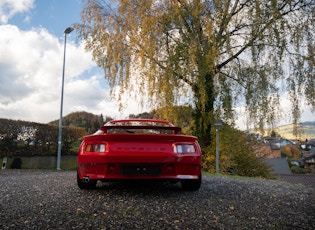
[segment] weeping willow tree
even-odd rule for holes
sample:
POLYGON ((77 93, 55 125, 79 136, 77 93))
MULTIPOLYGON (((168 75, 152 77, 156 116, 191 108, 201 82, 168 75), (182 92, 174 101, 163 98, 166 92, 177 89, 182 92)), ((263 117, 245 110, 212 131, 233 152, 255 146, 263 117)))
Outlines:
POLYGON ((104 75, 114 93, 119 89, 119 95, 137 90, 138 99, 148 98, 148 103, 153 107, 168 107, 182 103, 184 98, 194 109, 194 132, 200 139, 201 143, 206 145, 210 143, 209 135, 214 119, 221 119, 228 124, 234 124, 237 115, 234 108, 243 103, 250 124, 263 131, 266 124, 274 124, 280 113, 280 97, 285 92, 292 104, 291 115, 295 124, 300 120, 301 100, 314 111, 315 106, 314 57, 314 13, 315 2, 311 0, 119 0, 83 0, 84 4, 81 16, 81 22, 75 25, 80 38, 86 40, 86 49, 91 52, 96 63, 104 69, 104 75))

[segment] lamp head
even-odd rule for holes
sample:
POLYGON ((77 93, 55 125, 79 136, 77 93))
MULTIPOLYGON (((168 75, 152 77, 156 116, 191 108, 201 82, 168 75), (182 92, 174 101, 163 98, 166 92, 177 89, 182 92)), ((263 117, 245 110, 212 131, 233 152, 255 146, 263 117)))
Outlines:
POLYGON ((70 34, 74 29, 71 27, 69 27, 65 29, 64 32, 66 34, 70 34))

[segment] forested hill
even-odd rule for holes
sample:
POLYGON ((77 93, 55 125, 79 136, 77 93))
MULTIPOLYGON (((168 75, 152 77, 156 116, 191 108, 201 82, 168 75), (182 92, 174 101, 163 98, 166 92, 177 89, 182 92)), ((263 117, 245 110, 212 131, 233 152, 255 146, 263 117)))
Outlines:
MULTIPOLYGON (((82 111, 83 112, 73 112, 64 117, 63 118, 63 126, 69 126, 80 127, 85 129, 87 133, 93 133, 99 129, 103 125, 113 118, 107 116, 103 118, 103 115, 97 115, 90 113, 82 111)), ((172 117, 168 118, 171 122, 178 126, 182 127, 186 132, 190 126, 192 109, 188 107, 183 106, 179 106, 174 108, 175 109, 173 113, 172 117)), ((310 139, 315 137, 315 121, 310 121, 306 122, 301 122, 299 126, 299 138, 306 138, 310 139)), ((139 114, 130 114, 128 118, 146 118, 148 119, 153 118, 158 119, 162 119, 165 117, 161 114, 167 113, 168 111, 164 109, 155 110, 139 114)), ((276 127, 275 130, 278 134, 285 138, 293 139, 297 137, 293 135, 293 124, 276 127)), ((58 126, 59 124, 59 120, 56 120, 49 123, 58 126)))
POLYGON ((279 126, 280 127, 275 128, 274 132, 275 131, 282 137, 290 139, 297 139, 295 138, 302 139, 311 139, 315 138, 315 121, 310 121, 306 122, 301 122, 298 126, 297 130, 298 134, 296 135, 293 134, 293 126, 292 124, 279 126))
MULTIPOLYGON (((155 110, 138 114, 129 114, 129 118, 138 119, 140 118, 145 119, 166 119, 165 114, 169 113, 167 120, 173 123, 174 125, 182 127, 184 133, 189 129, 192 118, 192 108, 185 106, 177 106, 173 108, 172 114, 171 116, 167 108, 155 110)), ((93 133, 96 131, 107 122, 114 119, 106 115, 104 118, 103 114, 97 115, 83 111, 80 112, 73 112, 63 117, 62 124, 63 122, 63 126, 81 127, 85 129, 87 133, 93 133)), ((48 123, 54 125, 59 126, 59 119, 48 123)))
POLYGON ((315 129, 315 121, 312 122, 310 121, 306 122, 301 122, 301 125, 306 126, 313 126, 315 129))
MULTIPOLYGON (((82 111, 83 112, 73 112, 69 114, 62 119, 63 126, 72 126, 84 128, 87 132, 88 133, 93 133, 96 131, 108 121, 113 119, 107 116, 104 118, 102 114, 101 115, 97 115, 90 113, 82 111)), ((59 119, 48 123, 54 125, 59 125, 59 119)))

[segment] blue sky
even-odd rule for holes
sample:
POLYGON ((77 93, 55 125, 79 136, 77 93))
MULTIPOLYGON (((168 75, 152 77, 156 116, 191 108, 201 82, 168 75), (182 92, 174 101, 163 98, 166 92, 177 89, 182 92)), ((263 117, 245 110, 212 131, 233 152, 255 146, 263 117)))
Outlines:
POLYGON ((24 13, 18 13, 13 16, 9 21, 9 23, 18 26, 22 30, 29 30, 34 27, 38 28, 42 27, 46 29, 50 33, 56 36, 62 36, 64 29, 76 22, 80 22, 80 13, 82 4, 80 0, 39 0, 35 1, 28 1, 33 2, 33 6, 24 13))
MULTIPOLYGON (((82 0, 0 0, 0 117, 5 118, 45 123, 59 118, 64 40, 64 29, 80 21, 80 14, 82 7, 82 0)), ((119 111, 117 101, 110 98, 109 90, 101 70, 94 63, 90 54, 85 52, 83 42, 77 38, 74 30, 67 38, 64 98, 63 116, 79 110, 116 118, 124 118, 133 113, 139 113, 146 109, 141 108, 136 101, 126 101, 126 106, 123 111, 119 111)))
MULTIPOLYGON (((45 123, 59 118, 64 40, 64 29, 79 21, 82 7, 82 0, 0 0, 0 118, 15 119, 45 123)), ((117 100, 110 98, 108 87, 104 79, 102 70, 95 65, 90 54, 85 52, 83 41, 78 40, 75 31, 67 36, 67 44, 64 101, 63 115, 78 111, 85 111, 115 118, 124 118, 131 114, 135 114, 151 110, 139 106, 136 100, 131 100, 125 94, 125 109, 119 112, 117 100)), ((314 116, 308 108, 302 108, 303 112, 301 121, 314 121, 314 116)), ((285 97, 281 103, 284 111, 290 111, 290 103, 285 97)), ((246 121, 240 115, 237 123, 239 127, 244 128, 246 121)), ((290 117, 286 117, 279 123, 286 124, 291 122, 290 117)), ((241 113, 245 108, 235 108, 241 113)))

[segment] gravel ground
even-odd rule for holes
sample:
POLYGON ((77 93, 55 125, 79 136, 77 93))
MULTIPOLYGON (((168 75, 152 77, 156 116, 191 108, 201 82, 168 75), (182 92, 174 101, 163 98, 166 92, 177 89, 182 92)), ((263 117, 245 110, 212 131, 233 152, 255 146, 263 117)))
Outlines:
POLYGON ((315 187, 301 184, 291 184, 284 181, 216 176, 204 176, 201 189, 196 192, 182 191, 179 184, 155 183, 99 183, 96 190, 91 191, 79 189, 76 184, 76 171, 52 171, 0 170, 0 229, 195 229, 315 229, 315 187))

